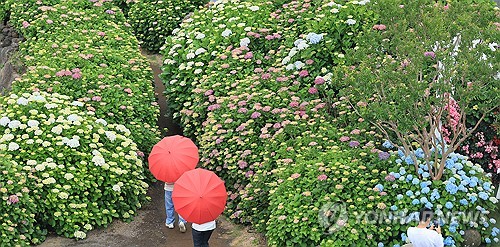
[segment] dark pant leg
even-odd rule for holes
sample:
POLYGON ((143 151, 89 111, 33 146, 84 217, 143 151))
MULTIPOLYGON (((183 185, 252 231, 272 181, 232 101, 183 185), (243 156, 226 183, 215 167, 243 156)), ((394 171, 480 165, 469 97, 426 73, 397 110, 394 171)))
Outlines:
POLYGON ((194 229, 192 229, 192 235, 194 247, 203 247, 203 232, 198 231, 194 229))
POLYGON ((194 247, 209 247, 209 243, 208 242, 210 238, 213 231, 214 230, 204 231, 198 231, 194 229, 192 229, 192 235, 193 239, 194 247))
POLYGON ((203 232, 203 243, 206 244, 202 246, 206 247, 209 247, 209 240, 211 236, 211 235, 214 230, 211 230, 203 232))

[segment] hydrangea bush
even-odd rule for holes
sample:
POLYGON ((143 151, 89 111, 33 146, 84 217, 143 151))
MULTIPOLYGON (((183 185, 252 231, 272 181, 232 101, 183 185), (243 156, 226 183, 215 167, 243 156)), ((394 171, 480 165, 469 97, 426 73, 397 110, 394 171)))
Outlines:
POLYGON ((155 0, 137 0, 130 4, 129 3, 130 8, 128 12, 128 21, 131 25, 138 40, 142 48, 151 51, 157 52, 174 29, 177 28, 184 18, 191 12, 200 6, 207 3, 209 1, 201 0, 177 0, 173 1, 155 0))
MULTIPOLYGON (((163 78, 174 115, 184 127, 185 133, 197 139, 200 147, 203 166, 218 172, 228 184, 229 197, 227 213, 236 221, 247 223, 266 234, 271 246, 303 245, 344 246, 352 243, 352 238, 368 246, 390 244, 397 246, 402 243, 401 236, 409 226, 384 222, 368 224, 356 220, 340 223, 344 226, 332 232, 328 231, 331 221, 321 224, 318 220, 323 204, 341 202, 361 211, 391 212, 390 207, 397 203, 396 195, 388 196, 389 191, 380 191, 389 172, 388 167, 400 167, 382 143, 382 136, 363 118, 359 117, 350 105, 337 94, 350 83, 341 77, 355 69, 356 62, 349 51, 360 49, 362 44, 357 41, 367 33, 384 31, 387 27, 376 18, 383 7, 367 1, 318 2, 308 1, 284 1, 279 4, 257 1, 251 2, 221 1, 209 8, 195 11, 168 40, 162 49, 165 56, 163 78)), ((483 231, 485 241, 496 232, 490 228, 483 231)), ((493 210, 493 203, 480 201, 477 205, 493 210)), ((462 241, 459 237, 449 233, 447 241, 462 241)), ((412 212, 418 211, 409 201, 406 207, 412 212)), ((439 191, 445 191, 445 185, 435 185, 439 191)), ((492 193, 489 189, 485 193, 490 197, 492 193)), ((462 224, 461 229, 471 228, 462 224)))
POLYGON ((0 210, 1 214, 0 221, 0 236, 3 242, 11 244, 12 246, 17 245, 24 246, 30 243, 37 244, 41 243, 45 238, 46 231, 41 229, 40 224, 37 224, 35 217, 38 205, 30 193, 31 189, 27 186, 26 182, 29 178, 28 173, 21 164, 7 159, 3 153, 0 153, 0 169, 2 172, 0 178, 0 210))
MULTIPOLYGON (((11 183, 16 184, 32 201, 35 206, 25 210, 33 210, 38 227, 49 226, 61 235, 74 238, 85 238, 85 233, 97 226, 104 226, 110 223, 113 218, 119 218, 128 222, 145 200, 148 184, 144 182, 145 178, 141 160, 136 153, 136 144, 130 139, 131 133, 125 126, 108 123, 104 120, 96 118, 93 112, 85 110, 85 105, 77 101, 72 102, 70 97, 57 94, 38 93, 18 95, 13 94, 0 100, 0 134, 0 152, 5 158, 14 160, 20 165, 11 167, 13 173, 22 175, 9 178, 11 183)), ((18 231, 23 230, 23 224, 18 224, 18 231)), ((20 207, 24 204, 11 204, 12 207, 20 207)), ((24 202, 28 198, 22 198, 24 202)))
POLYGON ((25 75, 13 83, 12 92, 21 93, 27 90, 54 92, 71 96, 75 100, 86 102, 87 109, 96 113, 98 117, 103 118, 110 123, 123 124, 131 130, 133 139, 138 145, 139 154, 147 153, 158 140, 159 133, 155 126, 159 112, 154 93, 152 82, 153 78, 149 63, 138 51, 138 43, 126 25, 123 15, 119 9, 107 1, 54 1, 45 2, 18 1, 10 3, 11 11, 11 21, 26 38, 19 51, 23 62, 28 69, 25 75), (28 14, 25 9, 34 10, 28 14))

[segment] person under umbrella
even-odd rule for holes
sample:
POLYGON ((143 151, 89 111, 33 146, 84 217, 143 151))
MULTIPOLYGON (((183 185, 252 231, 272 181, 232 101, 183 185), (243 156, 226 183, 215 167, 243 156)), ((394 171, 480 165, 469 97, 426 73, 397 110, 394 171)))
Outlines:
MULTIPOLYGON (((175 215, 175 211, 174 204, 172 200, 172 194, 174 186, 174 182, 185 172, 195 168, 199 160, 198 148, 196 146, 190 139, 179 135, 175 135, 164 138, 154 146, 148 158, 149 165, 149 169, 156 179, 165 182, 164 188, 165 194, 165 204, 166 216, 165 225, 170 229, 174 229, 175 215)), ((186 221, 179 214, 179 228, 181 232, 186 232, 186 221)))
POLYGON ((192 232, 194 247, 208 247, 210 238, 212 233, 216 227, 215 219, 223 212, 226 204, 227 196, 227 192, 223 181, 214 173, 204 169, 199 168, 184 173, 175 183, 172 197, 176 211, 185 219, 192 223, 192 232))

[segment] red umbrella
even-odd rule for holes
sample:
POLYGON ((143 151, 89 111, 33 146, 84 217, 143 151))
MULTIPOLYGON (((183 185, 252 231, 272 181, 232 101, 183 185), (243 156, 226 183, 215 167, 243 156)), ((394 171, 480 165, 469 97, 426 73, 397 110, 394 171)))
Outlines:
POLYGON ((227 192, 223 181, 214 173, 204 169, 199 168, 185 173, 175 182, 172 196, 173 202, 176 212, 189 222, 193 222, 199 224, 205 223, 216 219, 224 210, 227 198, 227 192))
POLYGON ((173 183, 185 172, 195 168, 199 160, 198 148, 196 146, 190 139, 179 135, 175 135, 164 138, 154 146, 148 158, 149 165, 149 169, 156 179, 166 182, 173 183))

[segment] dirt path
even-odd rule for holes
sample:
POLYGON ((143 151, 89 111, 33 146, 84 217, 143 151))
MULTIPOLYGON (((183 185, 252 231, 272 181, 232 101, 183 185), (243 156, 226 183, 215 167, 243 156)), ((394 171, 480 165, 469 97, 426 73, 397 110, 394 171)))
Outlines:
MULTIPOLYGON (((165 212, 163 183, 157 181, 148 191, 148 195, 152 198, 150 203, 148 203, 140 210, 132 222, 126 223, 116 220, 111 225, 104 229, 97 229, 87 233, 87 238, 79 241, 56 236, 49 236, 45 242, 39 247, 67 247, 71 246, 84 247, 138 247, 149 246, 153 247, 157 246, 168 247, 193 247, 190 224, 188 224, 186 233, 181 233, 177 226, 173 229, 167 229, 165 226, 165 212)), ((214 247, 256 247, 265 246, 263 239, 260 235, 248 232, 246 228, 232 223, 222 216, 217 221, 217 227, 210 240, 210 245, 214 247)), ((150 61, 155 77, 155 92, 157 93, 161 114, 158 124, 160 129, 168 128, 167 135, 183 134, 181 128, 170 119, 165 117, 167 111, 166 100, 163 94, 164 86, 158 76, 161 72, 160 66, 162 61, 160 56, 154 56, 145 54, 150 61)))

